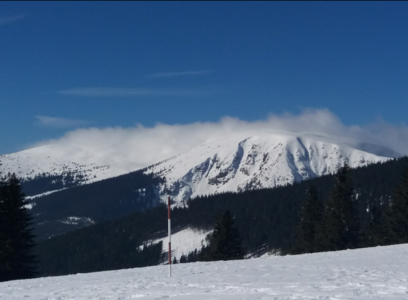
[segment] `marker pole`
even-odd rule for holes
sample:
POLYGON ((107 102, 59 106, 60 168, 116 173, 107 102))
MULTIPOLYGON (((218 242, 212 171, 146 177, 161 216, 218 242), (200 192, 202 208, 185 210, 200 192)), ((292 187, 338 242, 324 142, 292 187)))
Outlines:
POLYGON ((169 267, 169 277, 171 277, 171 225, 170 208, 170 197, 168 197, 168 242, 169 240, 168 244, 169 252, 168 251, 169 267))

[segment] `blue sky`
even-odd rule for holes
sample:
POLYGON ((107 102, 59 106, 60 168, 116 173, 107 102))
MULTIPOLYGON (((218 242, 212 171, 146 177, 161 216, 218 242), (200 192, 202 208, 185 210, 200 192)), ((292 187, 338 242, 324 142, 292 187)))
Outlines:
POLYGON ((299 114, 306 108, 328 109, 347 126, 368 124, 380 119, 391 125, 402 126, 408 122, 408 2, 388 2, 266 2, 152 2, 0 2, 0 153, 16 152, 43 140, 59 138, 67 132, 80 128, 133 127, 138 123, 150 128, 158 123, 171 124, 187 124, 195 122, 216 122, 226 115, 251 122, 266 119, 269 114, 280 115, 284 113, 299 114))

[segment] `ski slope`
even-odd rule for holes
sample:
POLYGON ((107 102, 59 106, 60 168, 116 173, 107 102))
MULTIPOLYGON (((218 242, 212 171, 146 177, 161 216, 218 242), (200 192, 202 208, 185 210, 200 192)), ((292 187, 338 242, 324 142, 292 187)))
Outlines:
POLYGON ((9 300, 25 299, 36 300, 94 300, 111 299, 115 300, 136 299, 160 299, 185 300, 189 299, 200 300, 237 300, 241 299, 250 300, 260 299, 264 300, 303 299, 408 299, 408 245, 393 246, 304 255, 279 257, 269 257, 239 261, 180 264, 173 266, 173 277, 168 277, 168 266, 160 266, 95 273, 6 282, 0 284, 0 299, 9 300))

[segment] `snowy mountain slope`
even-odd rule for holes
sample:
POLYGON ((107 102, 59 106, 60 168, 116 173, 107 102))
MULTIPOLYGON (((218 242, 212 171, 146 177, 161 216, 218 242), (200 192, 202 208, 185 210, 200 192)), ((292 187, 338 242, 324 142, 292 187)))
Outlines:
POLYGON ((120 175, 120 172, 115 173, 110 171, 110 166, 106 165, 98 165, 94 162, 91 157, 82 161, 78 161, 72 160, 68 157, 61 156, 59 152, 54 150, 52 145, 47 145, 26 150, 10 154, 1 155, 0 158, 3 173, 14 173, 19 177, 28 180, 33 179, 37 176, 45 174, 50 175, 62 175, 62 181, 68 177, 78 185, 86 183, 89 183, 111 177, 114 175, 120 175))
MULTIPOLYGON (((335 172, 338 168, 346 162, 352 167, 356 167, 385 160, 399 155, 391 150, 380 146, 360 143, 350 140, 318 135, 314 133, 294 133, 270 130, 257 132, 248 131, 196 146, 187 151, 147 168, 146 172, 166 177, 168 183, 160 188, 163 200, 170 194, 179 203, 191 197, 228 191, 242 191, 250 189, 274 187, 335 172)), ((25 180, 32 180, 43 174, 48 177, 50 182, 40 190, 31 191, 29 197, 51 191, 94 182, 134 171, 136 150, 130 156, 121 156, 114 152, 108 158, 99 159, 102 154, 87 151, 80 147, 73 147, 68 153, 51 144, 11 154, 1 155, 2 173, 13 172, 25 180)))
POLYGON ((176 202, 180 203, 194 196, 232 191, 236 192, 254 189, 275 187, 336 172, 338 168, 346 163, 353 168, 390 159, 395 153, 386 149, 381 149, 377 146, 371 146, 375 150, 370 153, 370 145, 364 145, 365 151, 358 149, 360 145, 350 143, 350 141, 336 141, 328 137, 305 134, 299 135, 286 132, 269 131, 247 137, 243 134, 236 135, 198 146, 184 153, 147 168, 146 172, 166 177, 167 181, 161 188, 162 197, 173 196, 176 202), (380 152, 391 156, 378 156, 373 152, 380 152))
POLYGON ((51 299, 67 300, 136 299, 159 299, 170 298, 176 300, 196 299, 200 300, 209 299, 227 300, 232 299, 243 299, 247 300, 264 299, 288 300, 293 299, 408 299, 408 262, 406 258, 408 251, 408 244, 391 246, 293 256, 273 257, 235 261, 203 262, 172 265, 172 277, 168 277, 168 266, 159 266, 94 273, 13 281, 0 283, 0 299, 9 300, 30 299, 34 300, 51 299))

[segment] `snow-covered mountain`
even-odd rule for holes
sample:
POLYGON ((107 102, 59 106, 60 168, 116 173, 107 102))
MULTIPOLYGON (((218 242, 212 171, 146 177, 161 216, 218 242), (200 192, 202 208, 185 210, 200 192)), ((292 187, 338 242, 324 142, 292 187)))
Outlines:
POLYGON ((1 169, 3 173, 14 173, 20 178, 28 180, 44 174, 49 176, 56 175, 60 175, 63 179, 67 177, 73 177, 70 179, 79 184, 84 184, 93 182, 125 173, 126 172, 112 172, 109 165, 97 165, 93 160, 92 156, 85 157, 80 161, 74 159, 68 156, 63 156, 55 149, 53 149, 53 145, 46 145, 10 154, 5 154, 0 156, 1 169))
MULTIPOLYGON (((261 132, 243 132, 196 146, 185 152, 146 168, 145 173, 152 173, 166 178, 166 183, 159 187, 162 199, 170 195, 179 203, 198 195, 219 193, 229 191, 237 192, 246 190, 279 186, 335 172, 346 162, 353 168, 387 160, 400 155, 396 152, 377 145, 362 144, 354 141, 307 133, 294 133, 270 130, 261 132)), ((3 173, 14 172, 21 178, 32 179, 41 174, 49 176, 61 176, 60 188, 90 183, 134 171, 134 156, 120 157, 121 164, 116 164, 119 159, 113 152, 109 161, 101 165, 97 153, 84 153, 78 161, 78 155, 61 155, 52 144, 10 154, 0 156, 3 173), (123 162, 128 161, 125 168, 123 162)))
POLYGON ((223 139, 200 145, 184 153, 147 168, 147 173, 154 173, 167 179, 166 185, 161 187, 161 193, 163 198, 170 194, 179 203, 197 195, 211 194, 231 191, 235 192, 263 188, 270 188, 333 173, 346 163, 353 168, 387 160, 398 155, 392 151, 379 146, 353 143, 346 140, 340 141, 327 137, 308 134, 296 134, 285 132, 270 131, 248 136, 241 134, 228 137, 223 139))

